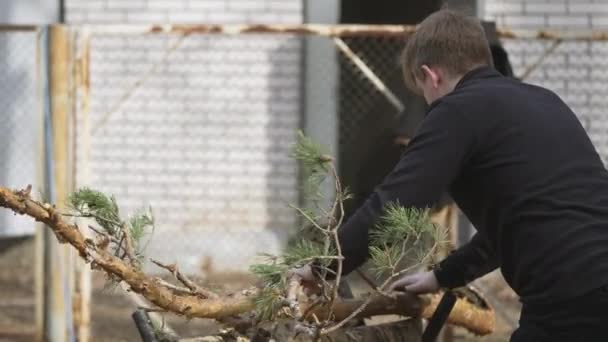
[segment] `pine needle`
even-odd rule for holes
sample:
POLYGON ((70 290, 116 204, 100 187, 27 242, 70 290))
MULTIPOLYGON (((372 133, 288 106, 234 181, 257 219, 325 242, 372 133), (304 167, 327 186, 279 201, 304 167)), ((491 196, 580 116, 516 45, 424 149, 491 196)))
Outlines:
POLYGON ((155 221, 151 207, 146 211, 142 210, 135 215, 129 219, 129 224, 130 234, 133 241, 134 246, 136 246, 136 251, 138 259, 142 260, 144 257, 144 253, 149 238, 145 245, 142 241, 145 236, 149 233, 153 233, 154 229, 155 221))
POLYGON ((119 209, 115 199, 113 196, 107 196, 101 192, 85 187, 71 194, 68 199, 69 205, 81 215, 87 217, 93 217, 100 226, 110 235, 115 236, 122 225, 120 221, 119 209))
POLYGON ((302 131, 299 131, 297 143, 292 148, 291 157, 301 162, 303 166, 305 179, 302 189, 306 197, 312 200, 318 200, 322 198, 322 194, 320 190, 321 185, 327 177, 329 170, 328 165, 333 159, 328 155, 323 147, 315 142, 310 138, 304 135, 302 131))
POLYGON ((324 256, 323 245, 309 240, 301 240, 295 244, 287 249, 283 255, 283 262, 291 267, 300 267, 318 257, 324 256))
POLYGON ((378 246, 390 245, 396 242, 402 241, 408 237, 413 238, 416 240, 420 239, 423 233, 432 231, 434 226, 430 219, 428 210, 422 210, 414 208, 405 208, 394 203, 390 203, 386 205, 384 214, 381 218, 376 230, 371 233, 371 241, 373 245, 378 246))
POLYGON ((280 287, 285 284, 285 275, 288 270, 287 266, 274 262, 271 264, 254 264, 250 266, 250 271, 258 277, 264 283, 265 287, 280 287))
POLYGON ((268 287, 261 290, 255 299, 256 314, 259 320, 264 321, 269 321, 274 319, 276 315, 279 310, 284 304, 284 298, 282 297, 280 289, 268 287))

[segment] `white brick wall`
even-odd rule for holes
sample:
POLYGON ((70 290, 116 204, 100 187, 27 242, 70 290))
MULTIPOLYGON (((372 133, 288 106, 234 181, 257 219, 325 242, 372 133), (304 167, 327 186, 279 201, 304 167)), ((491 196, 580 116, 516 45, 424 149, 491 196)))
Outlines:
MULTIPOLYGON (((608 42, 564 42, 552 53, 538 69, 534 71, 526 81, 546 87, 556 92, 571 106, 587 129, 600 154, 608 163, 608 113, 605 109, 608 96, 608 73, 602 71, 608 63, 608 42)), ((485 0, 485 19, 496 21, 498 26, 505 26, 512 29, 542 29, 571 31, 576 30, 608 30, 608 1, 602 0, 485 0)), ((536 62, 543 53, 552 43, 548 41, 502 40, 510 55, 516 75, 521 75, 527 67, 536 62)))
MULTIPOLYGON (((169 261, 178 259, 186 271, 197 272, 203 256, 212 256, 218 267, 245 269, 258 252, 278 252, 285 232, 296 225, 295 215, 286 205, 298 199, 296 163, 289 158, 289 148, 299 127, 301 44, 298 38, 283 36, 248 36, 191 35, 162 63, 167 48, 176 42, 177 36, 147 36, 92 34, 91 59, 91 126, 98 126, 102 118, 120 99, 129 88, 155 65, 160 65, 91 139, 90 185, 115 194, 126 213, 147 204, 153 205, 159 225, 147 253, 169 261)), ((66 0, 67 20, 73 23, 202 23, 301 22, 303 14, 301 0, 66 0)))
POLYGON ((151 23, 169 22, 174 23, 221 23, 219 24, 252 22, 261 23, 298 23, 302 21, 303 13, 303 0, 66 0, 66 18, 69 23, 107 23, 111 22, 120 23, 140 23, 144 22, 151 23))

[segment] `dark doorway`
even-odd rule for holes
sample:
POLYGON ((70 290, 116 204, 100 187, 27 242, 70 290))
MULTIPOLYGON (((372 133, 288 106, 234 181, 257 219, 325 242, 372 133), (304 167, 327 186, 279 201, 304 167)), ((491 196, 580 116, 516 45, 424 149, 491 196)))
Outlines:
MULTIPOLYGON (((405 105, 406 111, 401 113, 367 80, 351 62, 343 56, 340 57, 340 69, 339 138, 340 144, 339 157, 341 178, 356 197, 346 205, 347 216, 362 204, 365 199, 390 171, 395 165, 404 149, 403 145, 395 144, 395 138, 399 136, 412 137, 426 109, 423 99, 407 90, 403 82, 398 59, 405 42, 403 38, 356 37, 344 39, 350 48, 358 55, 395 94, 405 105)), ((433 12, 440 8, 441 0, 422 1, 408 1, 386 0, 375 1, 357 0, 348 0, 341 3, 341 23, 356 24, 416 24, 433 12)))

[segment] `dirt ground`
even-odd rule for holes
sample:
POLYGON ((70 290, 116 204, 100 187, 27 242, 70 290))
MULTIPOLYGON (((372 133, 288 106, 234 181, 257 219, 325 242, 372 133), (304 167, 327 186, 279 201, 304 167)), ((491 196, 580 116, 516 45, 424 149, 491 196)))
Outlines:
MULTIPOLYGON (((0 341, 32 341, 35 332, 34 321, 35 308, 34 291, 34 269, 33 260, 34 256, 33 239, 17 239, 13 240, 0 240, 0 341)), ((94 288, 92 307, 92 341, 108 342, 127 341, 141 341, 130 316, 136 308, 122 289, 105 289, 105 278, 99 273, 95 273, 93 282, 94 288)), ((454 341, 465 342, 481 341, 490 342, 506 341, 516 324, 519 307, 516 296, 507 288, 498 272, 482 278, 479 283, 488 300, 496 310, 497 323, 495 333, 485 337, 475 337, 461 329, 454 329, 454 341)), ((206 335, 218 330, 218 326, 211 321, 198 319, 187 321, 182 318, 170 315, 165 316, 167 324, 183 337, 206 335)), ((238 287, 243 285, 230 281, 231 287, 238 287)))

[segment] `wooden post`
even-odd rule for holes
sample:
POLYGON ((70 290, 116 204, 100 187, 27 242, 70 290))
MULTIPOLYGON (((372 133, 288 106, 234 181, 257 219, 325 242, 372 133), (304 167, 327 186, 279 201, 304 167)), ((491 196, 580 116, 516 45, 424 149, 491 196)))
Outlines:
MULTIPOLYGON (((90 123, 89 119, 90 103, 90 33, 82 28, 77 31, 75 41, 77 45, 74 50, 76 51, 75 66, 75 83, 74 91, 76 107, 73 120, 72 119, 74 136, 72 150, 75 154, 78 148, 81 152, 78 161, 73 163, 72 175, 74 175, 72 185, 73 189, 88 185, 90 181, 89 159, 90 155, 90 123)), ((77 279, 74 300, 74 323, 79 342, 88 342, 90 338, 90 324, 91 316, 90 305, 92 289, 92 274, 90 266, 80 259, 76 263, 76 275, 77 279)), ((88 229, 82 232, 87 236, 88 229)))
MULTIPOLYGON (((49 28, 49 48, 50 66, 49 79, 52 131, 52 165, 50 172, 52 185, 51 200, 59 206, 63 206, 66 200, 68 192, 69 164, 69 127, 71 107, 70 82, 71 42, 68 28, 62 25, 54 25, 49 28)), ((68 341, 72 332, 73 321, 71 321, 72 311, 71 303, 73 276, 73 255, 70 246, 61 246, 54 235, 50 230, 45 229, 45 308, 44 312, 45 320, 45 340, 52 341, 68 341)))

